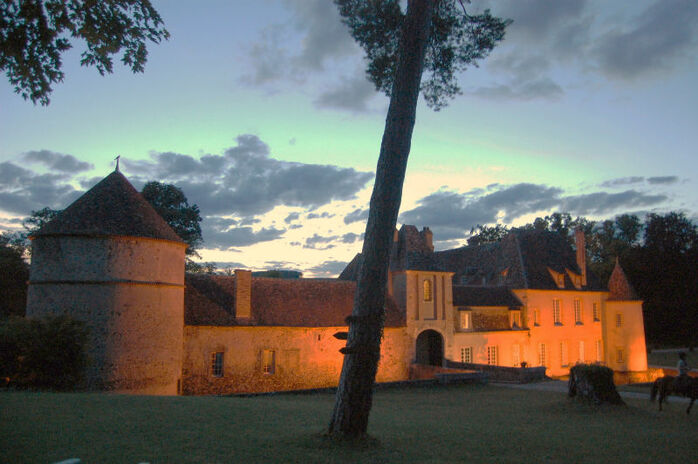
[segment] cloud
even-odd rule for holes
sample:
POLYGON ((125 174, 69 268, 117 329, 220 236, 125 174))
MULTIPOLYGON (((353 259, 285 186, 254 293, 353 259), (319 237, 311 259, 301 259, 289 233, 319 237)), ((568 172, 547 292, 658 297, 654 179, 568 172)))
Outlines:
POLYGON ((237 226, 233 221, 227 226, 222 222, 211 222, 207 219, 202 222, 202 235, 206 249, 230 250, 234 247, 242 247, 251 245, 262 242, 275 240, 282 237, 286 230, 284 229, 277 229, 273 227, 256 230, 248 226, 237 226))
POLYGON ((67 182, 70 177, 66 174, 39 174, 10 162, 1 162, 0 167, 0 209, 9 213, 23 215, 29 215, 30 211, 40 209, 47 206, 56 209, 62 209, 75 200, 82 192, 75 189, 67 182))
POLYGON ((342 243, 346 243, 348 244, 353 243, 359 240, 363 240, 364 234, 360 234, 352 233, 351 232, 345 234, 340 237, 340 239, 342 243))
POLYGON ((693 49, 698 35, 698 3, 693 0, 660 0, 649 6, 631 23, 623 27, 616 27, 602 36, 592 51, 597 60, 601 70, 607 75, 628 80, 637 78, 641 76, 667 70, 680 60, 690 58, 694 53, 693 49))
POLYGON ((205 215, 233 215, 249 218, 269 212, 275 207, 281 205, 297 207, 315 208, 335 200, 349 200, 373 177, 372 173, 330 165, 307 164, 277 160, 271 157, 269 147, 255 135, 239 135, 237 139, 237 145, 229 148, 221 155, 204 155, 199 160, 187 155, 169 152, 151 153, 149 161, 123 160, 124 169, 133 174, 136 179, 158 179, 163 182, 174 183, 184 191, 191 203, 197 204, 205 215))
POLYGON ((677 176, 659 176, 655 177, 651 177, 647 178, 647 182, 652 185, 657 185, 664 184, 662 185, 674 184, 678 182, 679 180, 677 176))
POLYGON ((400 223, 431 227, 438 241, 464 238, 471 228, 479 224, 491 224, 499 222, 509 224, 517 219, 531 214, 544 213, 554 210, 568 212, 573 215, 594 215, 601 216, 610 215, 617 212, 659 205, 669 199, 664 195, 654 195, 632 190, 617 193, 597 192, 588 194, 563 196, 563 189, 534 184, 523 183, 507 186, 495 184, 485 190, 476 190, 464 193, 441 190, 420 199, 416 208, 403 212, 400 216, 400 223))
POLYGON ((649 195, 633 190, 628 190, 623 192, 617 193, 598 192, 584 195, 571 196, 561 199, 559 206, 561 211, 567 211, 576 215, 586 215, 590 214, 599 215, 605 215, 623 209, 653 206, 668 200, 667 195, 649 195))
POLYGON ((367 112, 369 109, 368 104, 371 99, 377 95, 377 92, 374 85, 368 81, 364 75, 360 74, 350 79, 343 79, 341 83, 336 87, 321 94, 314 102, 317 107, 334 109, 347 110, 354 112, 367 112))
POLYGON ((340 237, 336 236, 321 236, 316 233, 311 237, 307 238, 304 243, 303 248, 313 249, 320 250, 325 250, 330 249, 335 247, 336 245, 329 243, 335 241, 340 237))
POLYGON ((356 209, 344 217, 344 223, 348 225, 355 222, 364 221, 368 219, 369 209, 356 209))
POLYGON ((306 219, 325 219, 334 217, 334 214, 332 214, 328 212, 324 212, 320 214, 316 213, 311 213, 307 214, 306 219))
POLYGON ((88 170, 93 169, 94 165, 90 163, 77 160, 75 157, 69 154, 63 154, 47 150, 41 150, 37 151, 29 151, 24 153, 22 157, 25 161, 32 163, 39 163, 44 165, 50 169, 61 172, 73 174, 88 170))
POLYGON ((613 179, 605 181, 600 184, 601 187, 614 187, 634 184, 643 183, 645 179, 644 177, 638 177, 626 177, 613 179))
POLYGON ((294 213, 290 213, 284 220, 285 224, 289 224, 299 219, 300 215, 300 213, 296 212, 292 212, 294 213))
POLYGON ((347 266, 347 262, 343 261, 329 260, 321 263, 315 266, 309 268, 308 271, 314 275, 318 276, 329 277, 336 277, 347 266))

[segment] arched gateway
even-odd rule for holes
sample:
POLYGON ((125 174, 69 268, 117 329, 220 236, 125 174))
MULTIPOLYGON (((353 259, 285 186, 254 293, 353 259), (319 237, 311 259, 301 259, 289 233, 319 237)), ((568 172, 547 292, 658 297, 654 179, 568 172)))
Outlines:
POLYGON ((423 364, 428 365, 441 366, 443 362, 444 350, 444 343, 443 336, 438 332, 434 330, 425 330, 418 335, 416 342, 416 360, 417 364, 423 364))

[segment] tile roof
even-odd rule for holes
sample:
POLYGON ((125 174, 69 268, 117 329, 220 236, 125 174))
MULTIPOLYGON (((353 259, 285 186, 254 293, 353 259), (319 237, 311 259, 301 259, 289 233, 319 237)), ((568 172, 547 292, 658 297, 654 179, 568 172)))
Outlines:
POLYGON ((506 287, 483 287, 461 286, 453 286, 453 306, 505 306, 511 308, 519 308, 523 306, 522 302, 506 287))
MULTIPOLYGON (((355 282, 329 279, 285 279, 252 277, 251 289, 252 323, 247 325, 270 326, 309 327, 346 326, 345 318, 352 313, 354 294, 356 286, 355 282)), ((187 275, 185 291, 185 325, 203 325, 234 326, 238 324, 234 317, 235 297, 235 277, 214 275, 187 275)), ((385 327, 401 327, 405 325, 405 316, 392 298, 387 297, 385 327)))
POLYGON ((626 301, 639 300, 639 297, 630 283, 620 264, 618 258, 616 261, 615 266, 610 277, 608 286, 609 288, 609 300, 617 300, 626 301))
POLYGON ((184 243, 181 239, 120 172, 114 171, 61 212, 56 218, 46 224, 32 236, 38 237, 42 236, 71 235, 106 236, 113 235, 154 238, 184 243))

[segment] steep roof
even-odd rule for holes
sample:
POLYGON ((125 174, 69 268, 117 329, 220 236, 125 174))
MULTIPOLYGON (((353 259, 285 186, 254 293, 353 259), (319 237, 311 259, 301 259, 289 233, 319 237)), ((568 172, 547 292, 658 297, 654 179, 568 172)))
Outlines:
POLYGON ((511 308, 519 308, 523 306, 522 302, 506 287, 482 287, 460 286, 453 286, 453 302, 454 306, 505 306, 511 308))
POLYGON ((32 236, 34 237, 64 235, 111 236, 116 235, 122 236, 145 237, 183 243, 183 241, 119 171, 114 171, 61 212, 56 218, 46 224, 32 236))
MULTIPOLYGON (((346 326, 345 318, 352 313, 356 282, 327 279, 285 279, 252 277, 251 290, 251 313, 252 325, 263 326, 316 327, 346 326)), ((238 325, 235 319, 235 277, 214 275, 187 275, 185 281, 185 325, 198 325, 233 326, 238 325)), ((394 300, 389 296, 386 301, 385 327, 401 327, 405 325, 405 314, 401 312, 394 300)))
POLYGON ((626 301, 638 300, 639 298, 629 281, 620 264, 618 259, 617 259, 608 284, 609 290, 609 300, 626 301))

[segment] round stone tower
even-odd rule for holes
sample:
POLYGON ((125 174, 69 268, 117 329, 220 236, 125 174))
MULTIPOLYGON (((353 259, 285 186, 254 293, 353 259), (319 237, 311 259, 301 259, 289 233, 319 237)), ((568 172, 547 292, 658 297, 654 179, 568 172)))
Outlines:
POLYGON ((90 330, 88 353, 91 362, 86 376, 89 389, 146 394, 178 394, 180 390, 183 342, 183 327, 184 257, 186 245, 120 172, 114 171, 68 207, 56 218, 42 227, 32 238, 32 257, 27 305, 27 317, 51 314, 66 314, 86 322, 90 330))

